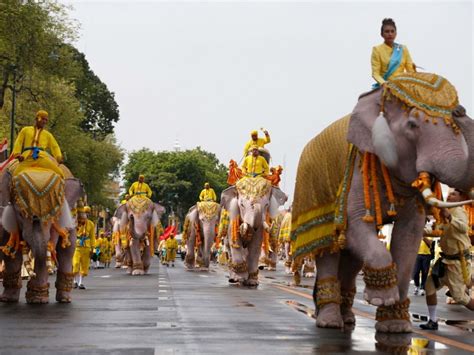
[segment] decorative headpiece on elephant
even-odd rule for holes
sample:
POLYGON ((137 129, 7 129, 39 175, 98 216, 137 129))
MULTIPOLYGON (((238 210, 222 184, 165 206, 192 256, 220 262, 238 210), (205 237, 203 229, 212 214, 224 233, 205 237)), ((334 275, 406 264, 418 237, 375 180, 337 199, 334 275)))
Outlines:
POLYGON ((154 250, 154 236, 155 228, 158 224, 162 214, 165 212, 165 208, 158 203, 154 203, 148 198, 141 196, 133 196, 124 204, 117 209, 115 216, 120 219, 119 225, 121 233, 129 232, 130 242, 130 252, 132 261, 132 265, 128 269, 128 273, 135 275, 142 275, 148 272, 151 260, 154 250))
POLYGON ((272 186, 270 182, 264 178, 260 177, 255 178, 243 178, 238 181, 235 186, 230 187, 223 191, 221 197, 221 206, 229 213, 229 223, 227 235, 229 239, 231 261, 230 268, 230 282, 242 282, 250 286, 258 286, 258 263, 263 237, 263 231, 271 226, 267 222, 267 216, 271 219, 275 218, 279 212, 279 207, 287 201, 287 195, 278 188, 272 186))
POLYGON ((219 221, 221 207, 218 203, 211 201, 198 202, 198 203, 190 208, 186 216, 185 223, 185 227, 183 231, 183 239, 186 243, 187 247, 187 252, 185 260, 185 267, 192 270, 195 266, 195 262, 200 267, 203 272, 209 270, 211 248, 216 238, 216 227, 219 221), (197 249, 197 261, 195 255, 195 249, 197 249))
POLYGON ((432 192, 439 182, 468 192, 474 185, 474 123, 459 106, 456 90, 447 80, 435 74, 423 73, 410 73, 390 79, 383 88, 372 91, 361 96, 352 114, 335 122, 309 142, 302 153, 298 168, 292 218, 292 232, 293 254, 296 259, 315 253, 318 271, 314 295, 318 312, 317 325, 323 327, 342 327, 344 323, 356 322, 351 308, 355 292, 355 278, 363 267, 366 287, 363 295, 369 303, 378 306, 376 330, 397 333, 411 331, 407 294, 414 263, 423 232, 426 203, 440 207, 455 207, 443 201, 432 192), (382 225, 394 222, 390 251, 378 240, 378 230, 382 225))
POLYGON ((10 172, 19 163, 15 160, 0 173, 0 223, 5 231, 0 242, 3 246, 1 252, 11 257, 5 258, 6 270, 6 275, 3 282, 4 290, 0 300, 4 302, 18 302, 21 285, 21 268, 22 256, 31 278, 27 286, 26 298, 28 303, 47 303, 49 298, 47 283, 48 275, 48 267, 51 268, 51 256, 57 261, 58 271, 56 285, 57 290, 56 301, 67 303, 71 301, 70 295, 73 277, 71 273, 72 258, 75 246, 76 231, 70 208, 74 206, 78 200, 84 193, 83 187, 80 181, 74 178, 67 168, 63 167, 64 174, 67 179, 62 179, 56 173, 42 169, 28 169, 23 173, 13 177, 10 172), (35 260, 34 268, 28 268, 30 249, 35 260), (59 243, 60 247, 56 248, 59 243))

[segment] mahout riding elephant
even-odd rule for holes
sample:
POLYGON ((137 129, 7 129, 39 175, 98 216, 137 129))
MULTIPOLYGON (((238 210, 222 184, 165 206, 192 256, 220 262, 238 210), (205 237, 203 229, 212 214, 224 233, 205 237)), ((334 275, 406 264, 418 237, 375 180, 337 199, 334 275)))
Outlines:
POLYGON ((219 221, 221 207, 218 203, 211 201, 202 201, 191 207, 189 210, 185 220, 185 229, 183 232, 187 247, 187 253, 185 259, 185 267, 189 269, 194 269, 196 262, 202 271, 206 271, 209 269, 211 248, 216 236, 216 227, 219 221), (196 260, 195 249, 198 251, 198 260, 196 260))
POLYGON ((14 161, 4 169, 0 177, 0 209, 2 230, 1 243, 6 267, 3 282, 4 290, 0 298, 1 302, 18 302, 22 282, 21 278, 22 252, 24 258, 28 256, 30 249, 35 260, 34 269, 30 271, 30 279, 27 285, 26 298, 27 303, 49 303, 48 266, 48 256, 53 255, 57 262, 58 269, 56 281, 56 301, 63 303, 70 303, 73 278, 72 269, 72 258, 74 253, 76 237, 75 225, 70 210, 84 193, 81 182, 72 176, 66 167, 62 166, 65 176, 65 180, 50 170, 30 168, 15 176, 10 173, 19 162, 14 161))
POLYGON ((244 177, 235 184, 222 192, 221 199, 221 205, 228 215, 229 221, 227 236, 230 249, 230 259, 229 270, 230 274, 229 282, 234 283, 239 282, 251 287, 258 286, 258 264, 263 238, 264 229, 270 233, 270 225, 267 221, 267 216, 271 220, 277 216, 279 207, 287 201, 287 195, 277 187, 272 186, 270 181, 262 177, 244 177))
POLYGON ((351 115, 336 121, 307 144, 301 156, 298 169, 293 207, 292 230, 293 256, 298 259, 310 254, 316 254, 317 274, 314 295, 317 311, 317 325, 321 327, 342 327, 344 323, 355 323, 355 318, 351 308, 355 293, 356 277, 362 268, 365 282, 364 299, 377 307, 376 326, 377 331, 396 333, 411 332, 408 292, 411 275, 424 227, 426 210, 432 206, 447 208, 455 205, 440 200, 440 182, 467 192, 474 186, 474 123, 459 105, 456 90, 447 80, 435 74, 423 73, 410 73, 391 79, 384 87, 362 95, 351 115), (378 240, 378 229, 385 223, 394 223, 390 251, 378 240))
POLYGON ((165 208, 158 203, 154 203, 147 197, 135 195, 117 209, 115 216, 120 218, 120 233, 129 232, 129 251, 131 259, 131 265, 128 265, 127 273, 134 275, 143 275, 148 273, 154 248, 152 243, 155 239, 153 234, 161 216, 165 212, 165 208))

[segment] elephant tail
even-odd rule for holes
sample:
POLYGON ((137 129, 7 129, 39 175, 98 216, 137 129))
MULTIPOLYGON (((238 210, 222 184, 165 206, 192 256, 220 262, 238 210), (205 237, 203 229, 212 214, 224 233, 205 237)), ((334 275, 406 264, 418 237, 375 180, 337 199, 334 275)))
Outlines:
POLYGON ((47 255, 48 243, 50 235, 49 236, 49 232, 46 236, 42 227, 42 224, 40 220, 34 217, 33 224, 33 231, 31 240, 29 240, 29 245, 35 259, 35 262, 41 264, 46 263, 47 255))

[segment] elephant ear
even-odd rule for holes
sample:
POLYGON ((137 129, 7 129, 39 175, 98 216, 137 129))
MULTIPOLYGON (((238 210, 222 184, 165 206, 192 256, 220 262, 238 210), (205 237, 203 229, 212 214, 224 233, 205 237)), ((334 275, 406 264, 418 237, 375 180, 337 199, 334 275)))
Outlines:
POLYGON ((234 219, 238 216, 240 212, 238 208, 238 204, 237 200, 238 198, 238 194, 236 189, 235 186, 231 186, 223 191, 221 195, 221 204, 220 202, 221 208, 222 208, 228 211, 229 211, 229 215, 230 219, 234 219))
POLYGON ((119 224, 120 226, 120 230, 122 233, 125 232, 125 229, 128 223, 128 215, 127 206, 128 205, 124 204, 117 209, 114 215, 114 217, 116 217, 120 220, 119 224))
POLYGON ((195 209, 196 211, 197 205, 194 205, 190 207, 187 214, 191 214, 195 209))
POLYGON ((69 178, 65 179, 65 195, 67 202, 70 206, 75 206, 76 202, 78 201, 80 197, 84 195, 85 191, 82 183, 79 179, 75 178, 69 178))
POLYGON ((272 219, 276 217, 278 215, 279 211, 279 207, 285 204, 288 199, 288 196, 282 191, 278 188, 276 187, 272 187, 272 195, 271 193, 269 212, 272 219))
POLYGON ((165 208, 161 205, 157 203, 154 203, 153 208, 151 225, 155 227, 157 226, 163 213, 165 212, 165 208))
POLYGON ((372 139, 372 130, 380 112, 382 93, 382 88, 359 96, 359 100, 352 113, 349 125, 347 140, 364 152, 376 153, 375 151, 372 139))

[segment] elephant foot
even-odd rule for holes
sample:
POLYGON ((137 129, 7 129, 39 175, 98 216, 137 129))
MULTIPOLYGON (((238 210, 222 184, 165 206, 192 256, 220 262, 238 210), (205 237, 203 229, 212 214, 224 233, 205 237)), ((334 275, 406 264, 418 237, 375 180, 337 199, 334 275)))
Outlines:
POLYGON ((131 274, 134 276, 141 276, 145 274, 145 271, 141 269, 137 269, 133 270, 131 274))
POLYGON ((276 267, 272 266, 269 266, 267 270, 270 271, 276 271, 276 267))
POLYGON ((313 278, 315 277, 315 273, 311 272, 307 272, 309 273, 304 273, 304 277, 307 278, 313 278))
POLYGON ((56 290, 57 288, 56 295, 56 301, 60 303, 71 303, 72 299, 71 298, 71 293, 73 285, 74 277, 74 273, 65 273, 58 271, 57 279, 55 284, 56 290))
POLYGON ((7 303, 17 303, 19 300, 20 293, 20 289, 5 289, 3 293, 0 297, 0 302, 7 303))
POLYGON ((118 262, 116 262, 114 267, 117 268, 121 268, 122 267, 122 263, 118 262))
POLYGON ((367 266, 364 266, 363 270, 366 287, 364 291, 364 299, 371 304, 377 306, 390 306, 399 301, 399 292, 397 284, 397 270, 396 266, 393 262, 392 264, 384 268, 375 269, 367 266))
POLYGON ((375 327, 376 331, 383 333, 410 333, 414 330, 412 330, 412 326, 410 321, 404 320, 394 319, 396 320, 389 320, 378 322, 376 323, 375 327))
POLYGON ((251 288, 255 288, 259 285, 258 276, 258 271, 254 272, 249 272, 248 277, 243 283, 245 287, 246 286, 251 288))
POLYGON ((126 273, 130 275, 132 274, 132 267, 126 267, 126 273))
POLYGON ((194 269, 194 265, 190 264, 184 263, 184 266, 185 270, 189 271, 193 271, 194 269))
MULTIPOLYGON (((411 348, 412 338, 411 334, 404 333, 394 334, 385 333, 379 332, 375 332, 375 338, 376 342, 375 346, 377 350, 384 353, 399 354, 406 354, 410 352, 411 348)), ((426 346, 428 342, 426 338, 426 346)))
POLYGON ((200 269, 200 271, 204 272, 208 272, 209 271, 209 267, 202 266, 200 269))
POLYGON ((341 306, 340 306, 342 318, 343 318, 344 324, 354 324, 356 323, 356 319, 354 314, 352 310, 353 303, 356 292, 355 288, 352 289, 347 291, 348 290, 341 290, 341 306))
POLYGON ((340 305, 335 303, 328 303, 319 309, 317 314, 316 325, 321 328, 343 328, 344 324, 343 318, 342 318, 340 309, 340 305))
POLYGON ((376 313, 376 323, 375 327, 378 332, 385 333, 408 333, 412 332, 412 328, 409 311, 410 300, 408 298, 401 302, 396 302, 395 304, 387 306, 378 306, 376 313))
POLYGON ((37 286, 29 283, 27 286, 27 290, 25 296, 26 300, 28 304, 45 304, 49 303, 49 282, 44 285, 37 286))
POLYGON ((121 265, 121 268, 124 269, 129 269, 130 268, 131 270, 131 267, 126 265, 121 265))
POLYGON ((291 267, 285 267, 285 273, 288 275, 292 275, 293 273, 291 269, 291 267))
POLYGON ((62 291, 58 290, 56 293, 56 301, 59 303, 71 303, 72 301, 71 295, 70 292, 62 291))

